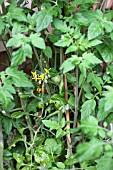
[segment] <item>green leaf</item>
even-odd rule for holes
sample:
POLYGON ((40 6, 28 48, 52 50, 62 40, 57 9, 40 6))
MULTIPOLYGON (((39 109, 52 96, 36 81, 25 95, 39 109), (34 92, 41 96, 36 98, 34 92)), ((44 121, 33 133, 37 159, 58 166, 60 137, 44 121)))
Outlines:
POLYGON ((10 5, 9 8, 9 12, 11 16, 11 18, 19 21, 26 22, 27 22, 27 18, 25 14, 24 13, 22 8, 18 8, 12 5, 10 5))
POLYGON ((43 38, 39 37, 40 35, 36 33, 35 34, 31 34, 30 37, 30 38, 32 45, 36 47, 41 49, 45 49, 46 47, 45 48, 45 43, 43 38))
POLYGON ((15 112, 11 114, 11 117, 14 118, 18 119, 19 118, 25 115, 27 113, 23 112, 19 111, 20 112, 15 112))
POLYGON ((110 33, 111 40, 113 40, 113 32, 110 33))
POLYGON ((17 169, 21 169, 20 168, 24 163, 25 157, 17 153, 13 153, 13 157, 17 162, 17 166, 16 164, 17 169))
POLYGON ((105 21, 103 24, 104 27, 107 33, 109 33, 113 31, 113 24, 110 20, 109 22, 105 21))
POLYGON ((13 24, 12 32, 12 36, 13 38, 15 34, 17 38, 17 35, 23 32, 27 32, 28 31, 28 27, 27 26, 22 24, 23 23, 15 22, 13 24))
POLYGON ((88 168, 87 166, 85 170, 97 170, 95 166, 89 166, 88 168))
POLYGON ((67 73, 66 76, 68 82, 71 83, 75 83, 76 79, 74 75, 71 73, 67 73))
POLYGON ((0 19, 0 35, 1 35, 3 30, 4 30, 5 25, 1 18, 0 19))
POLYGON ((87 46, 91 47, 96 46, 103 43, 103 42, 97 39, 93 39, 95 40, 89 41, 89 45, 87 46))
POLYGON ((32 100, 31 101, 27 106, 27 111, 29 112, 33 111, 31 112, 37 112, 38 103, 37 98, 32 100))
POLYGON ((106 93, 105 91, 103 95, 105 96, 105 100, 104 107, 105 112, 109 112, 112 108, 113 110, 113 87, 109 86, 105 86, 106 90, 107 89, 106 93))
POLYGON ((109 40, 104 43, 100 45, 99 45, 96 47, 102 57, 105 62, 112 62, 113 60, 113 52, 112 48, 113 42, 110 40, 109 40), (109 46, 109 44, 110 44, 110 45, 109 46))
POLYGON ((86 118, 81 120, 81 124, 80 127, 83 133, 88 134, 86 135, 90 138, 96 136, 98 131, 98 121, 95 117, 91 116, 87 117, 86 118))
POLYGON ((92 99, 94 96, 89 92, 91 92, 91 88, 90 84, 85 81, 86 82, 82 82, 82 87, 86 93, 85 96, 87 99, 92 99))
POLYGON ((29 27, 32 31, 32 27, 34 31, 34 26, 36 25, 37 17, 37 13, 33 13, 32 17, 30 13, 28 13, 27 18, 29 24, 31 25, 29 27))
POLYGON ((9 134, 11 132, 12 128, 12 119, 10 119, 5 117, 2 121, 4 129, 6 134, 9 134))
POLYGON ((90 142, 86 142, 82 143, 79 145, 77 147, 76 155, 78 162, 88 161, 89 160, 93 160, 99 157, 101 154, 103 150, 102 142, 98 139, 97 138, 93 138, 90 142))
POLYGON ((59 125, 56 121, 52 120, 42 120, 43 124, 47 127, 51 129, 49 130, 54 130, 59 128, 59 125))
POLYGON ((51 167, 52 160, 51 159, 49 155, 45 152, 43 147, 42 146, 38 146, 40 147, 36 148, 34 155, 34 158, 37 163, 44 166, 45 167, 51 167))
POLYGON ((65 122, 65 118, 62 118, 59 124, 62 129, 65 125, 67 123, 65 122))
POLYGON ((47 46, 45 50, 43 50, 43 52, 45 55, 46 56, 49 58, 52 58, 52 50, 50 46, 47 46))
POLYGON ((13 38, 10 38, 9 41, 8 41, 6 46, 9 47, 13 46, 18 47, 22 44, 24 39, 25 39, 25 36, 22 34, 16 34, 18 35, 14 35, 13 38))
POLYGON ((69 46, 71 47, 68 47, 65 53, 65 54, 69 54, 68 53, 77 51, 77 46, 73 45, 69 46))
POLYGON ((105 14, 104 12, 104 19, 108 20, 106 21, 111 21, 113 18, 113 11, 112 10, 108 10, 105 14))
MULTIPOLYGON (((100 14, 99 16, 96 9, 96 11, 90 10, 84 10, 82 13, 83 16, 87 19, 89 24, 94 23, 98 21, 99 18, 100 20, 100 16, 102 18, 100 14)), ((102 12, 102 14, 103 14, 103 13, 102 12)))
POLYGON ((96 57, 93 53, 89 53, 85 52, 86 53, 83 53, 82 61, 80 65, 79 64, 80 69, 84 76, 85 78, 86 76, 86 70, 87 68, 91 69, 96 65, 101 63, 102 61, 96 57))
POLYGON ((63 169, 65 169, 65 167, 64 163, 60 162, 57 162, 56 164, 58 168, 63 169))
POLYGON ((108 65, 107 67, 110 74, 113 79, 113 65, 108 65))
POLYGON ((37 21, 36 27, 36 31, 39 32, 48 27, 49 25, 52 21, 52 14, 50 10, 42 10, 38 12, 37 21))
POLYGON ((75 96, 72 94, 70 94, 70 96, 68 100, 68 104, 73 108, 75 107, 75 96))
POLYGON ((109 111, 105 111, 105 98, 101 98, 99 101, 99 107, 97 117, 98 115, 98 120, 101 121, 105 119, 109 114, 110 112, 109 111))
POLYGON ((76 27, 73 34, 72 33, 73 37, 73 38, 78 39, 82 37, 81 30, 80 31, 80 26, 79 26, 77 27, 76 27))
POLYGON ((60 103, 61 106, 68 104, 67 103, 65 99, 65 98, 58 94, 55 94, 51 96, 51 103, 55 103, 56 102, 60 103))
POLYGON ((72 39, 69 34, 64 34, 66 35, 62 35, 61 40, 58 41, 54 44, 57 46, 63 47, 67 47, 73 42, 72 39))
POLYGON ((85 52, 86 53, 83 53, 82 57, 83 55, 83 62, 82 62, 86 67, 87 68, 91 68, 96 65, 101 63, 102 61, 96 57, 93 53, 89 53, 85 52))
POLYGON ((96 105, 96 103, 94 99, 90 99, 92 100, 85 101, 82 106, 81 111, 81 119, 84 119, 89 116, 94 112, 96 105))
POLYGON ((99 129, 98 132, 99 137, 102 137, 100 138, 105 139, 106 138, 106 134, 105 130, 101 129, 99 129))
POLYGON ((22 141, 23 141, 22 137, 20 136, 15 136, 13 140, 11 142, 8 148, 9 150, 13 147, 15 147, 17 142, 22 141))
POLYGON ((14 67, 19 65, 22 64, 25 60, 26 62, 26 57, 31 58, 32 58, 32 49, 30 45, 28 44, 26 44, 26 45, 21 48, 20 48, 15 52, 12 53, 11 67, 12 65, 14 67))
POLYGON ((12 99, 13 101, 13 95, 11 95, 16 93, 16 92, 14 88, 11 84, 4 84, 4 86, 0 86, 0 100, 2 103, 2 107, 4 110, 8 110, 8 108, 11 102, 12 99))
POLYGON ((58 143, 55 139, 51 138, 47 138, 49 139, 46 139, 44 146, 44 150, 49 154, 53 154, 60 155, 62 150, 62 145, 60 141, 58 143))
POLYGON ((55 17, 54 22, 55 28, 63 32, 63 33, 67 33, 69 30, 69 29, 66 24, 66 23, 61 20, 60 20, 56 18, 55 17))
POLYGON ((26 74, 22 71, 20 71, 15 68, 8 67, 6 70, 6 74, 7 73, 9 78, 12 80, 12 84, 13 84, 17 87, 33 87, 32 83, 31 82, 28 78, 26 74))
POLYGON ((76 5, 80 5, 90 3, 94 3, 94 0, 74 0, 74 2, 76 5))
POLYGON ((102 86, 101 85, 103 84, 103 80, 101 79, 100 75, 92 73, 89 73, 88 76, 87 80, 88 84, 90 82, 92 82, 92 86, 96 87, 100 93, 102 90, 102 86))
POLYGON ((112 156, 106 155, 103 156, 99 159, 95 161, 97 163, 96 168, 98 170, 107 170, 107 169, 109 170, 113 170, 113 160, 112 156))
POLYGON ((65 164, 66 165, 75 165, 73 164, 77 163, 77 159, 75 155, 72 155, 71 157, 70 155, 68 159, 66 159, 65 164))
POLYGON ((80 63, 79 66, 80 70, 82 74, 81 75, 86 78, 86 68, 84 64, 85 63, 80 63))
POLYGON ((60 68, 61 69, 63 69, 63 73, 69 72, 70 71, 74 69, 76 65, 78 65, 80 62, 80 58, 78 56, 74 55, 71 55, 73 56, 69 58, 64 61, 60 68))
POLYGON ((10 150, 4 149, 4 156, 7 157, 12 156, 12 152, 8 151, 10 150))
POLYGON ((88 40, 91 40, 97 37, 101 34, 102 34, 102 27, 99 22, 94 22, 96 23, 91 23, 91 24, 88 29, 88 40))
POLYGON ((62 135, 63 131, 61 128, 59 128, 56 133, 56 138, 58 138, 62 135))
MULTIPOLYGON (((76 13, 75 14, 77 26, 79 23, 79 25, 88 26, 89 22, 88 19, 87 19, 82 15, 83 14, 78 12, 76 13)), ((75 24, 74 23, 74 25, 75 25, 75 24)))
POLYGON ((2 5, 3 1, 4 0, 0 0, 0 5, 2 5))

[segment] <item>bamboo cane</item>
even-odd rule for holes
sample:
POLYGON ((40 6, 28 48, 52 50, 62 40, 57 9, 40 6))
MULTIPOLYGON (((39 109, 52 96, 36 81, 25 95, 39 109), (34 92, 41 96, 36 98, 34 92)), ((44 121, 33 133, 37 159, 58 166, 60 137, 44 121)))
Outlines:
POLYGON ((1 118, 0 120, 0 170, 3 170, 3 136, 2 131, 1 118))

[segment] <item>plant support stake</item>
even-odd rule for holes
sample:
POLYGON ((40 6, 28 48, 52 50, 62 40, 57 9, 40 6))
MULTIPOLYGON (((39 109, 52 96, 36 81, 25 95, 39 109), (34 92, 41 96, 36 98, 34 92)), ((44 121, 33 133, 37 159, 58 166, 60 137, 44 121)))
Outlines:
POLYGON ((0 120, 0 170, 4 169, 3 168, 3 137, 2 130, 1 117, 0 120))
MULTIPOLYGON (((65 98, 67 102, 68 100, 68 88, 67 83, 66 74, 64 74, 64 79, 65 93, 65 98)), ((67 134, 67 145, 69 149, 71 146, 71 139, 70 134, 67 134)), ((66 110, 66 121, 70 121, 70 115, 69 110, 66 110)), ((67 129, 70 129, 70 123, 67 123, 67 129)))
POLYGON ((78 113, 78 66, 76 66, 76 81, 75 94, 75 108, 74 121, 73 128, 77 127, 76 126, 77 119, 78 113))

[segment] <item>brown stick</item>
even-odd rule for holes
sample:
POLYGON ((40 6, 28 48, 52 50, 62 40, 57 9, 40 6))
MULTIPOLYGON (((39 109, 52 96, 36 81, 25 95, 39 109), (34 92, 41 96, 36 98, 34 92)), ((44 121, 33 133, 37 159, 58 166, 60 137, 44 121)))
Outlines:
POLYGON ((78 67, 76 65, 76 86, 74 87, 75 91, 74 90, 75 97, 75 101, 76 101, 75 105, 75 109, 74 120, 73 128, 77 127, 76 126, 78 113, 78 67))
MULTIPOLYGON (((65 98, 67 102, 68 100, 68 86, 66 76, 66 74, 64 74, 64 79, 65 93, 65 98)), ((67 134, 67 145, 69 149, 71 146, 71 139, 70 134, 67 134)), ((70 115, 69 110, 66 110, 66 121, 70 121, 70 115)), ((67 123, 66 127, 68 128, 66 129, 70 129, 70 123, 67 123)))
POLYGON ((98 9, 99 4, 99 0, 95 0, 95 4, 93 6, 93 11, 96 11, 97 7, 98 9))
POLYGON ((2 125, 1 122, 2 124, 1 119, 1 114, 0 117, 0 170, 4 169, 3 168, 3 138, 2 129, 2 125))

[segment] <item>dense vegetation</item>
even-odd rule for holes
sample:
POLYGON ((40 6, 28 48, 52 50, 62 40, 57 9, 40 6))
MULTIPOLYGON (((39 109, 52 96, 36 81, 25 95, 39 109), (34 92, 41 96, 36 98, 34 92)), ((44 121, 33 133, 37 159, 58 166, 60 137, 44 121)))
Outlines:
POLYGON ((3 0, 0 0, 2 10, 0 18, 0 38, 6 49, 7 54, 3 63, 0 64, 5 64, 4 70, 0 72, 0 169, 9 170, 40 170, 48 169, 52 170, 65 169, 100 170, 113 170, 113 80, 113 11, 107 8, 106 0, 101 1, 95 0, 33 0, 31 3, 31 8, 26 8, 27 1, 21 0, 8 0, 9 4, 6 8, 3 0))

